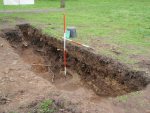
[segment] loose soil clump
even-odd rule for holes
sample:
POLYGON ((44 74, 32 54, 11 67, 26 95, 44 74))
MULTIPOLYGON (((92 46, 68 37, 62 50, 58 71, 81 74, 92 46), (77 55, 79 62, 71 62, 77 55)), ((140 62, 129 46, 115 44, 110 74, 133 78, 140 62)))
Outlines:
MULTIPOLYGON (((106 96, 116 96, 125 94, 131 92, 141 90, 147 86, 150 82, 150 79, 146 73, 141 71, 137 71, 133 70, 113 59, 94 53, 94 51, 90 49, 75 45, 72 44, 68 42, 67 45, 67 69, 69 70, 67 74, 67 79, 77 74, 80 75, 82 82, 88 87, 94 90, 97 95, 106 96)), ((12 30, 3 30, 4 35, 3 37, 7 39, 10 43, 12 47, 14 47, 18 54, 22 56, 26 61, 27 62, 31 64, 34 71, 38 73, 47 72, 52 73, 50 74, 54 76, 49 76, 49 79, 53 81, 54 83, 55 79, 59 79, 64 77, 63 72, 63 41, 57 39, 49 36, 45 34, 42 34, 41 30, 39 30, 35 28, 28 24, 17 25, 16 29, 12 30)))

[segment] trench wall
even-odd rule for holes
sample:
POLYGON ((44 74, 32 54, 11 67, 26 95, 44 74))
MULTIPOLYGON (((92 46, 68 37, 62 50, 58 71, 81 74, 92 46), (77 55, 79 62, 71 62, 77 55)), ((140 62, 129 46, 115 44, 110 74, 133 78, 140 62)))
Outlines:
MULTIPOLYGON (((93 50, 75 45, 72 44, 68 42, 67 45, 67 68, 74 71, 80 75, 83 82, 91 88, 96 92, 96 94, 104 96, 116 96, 128 93, 133 91, 137 91, 142 89, 146 87, 150 82, 150 78, 149 77, 145 72, 133 70, 126 66, 111 58, 103 56, 104 55, 96 54, 93 50)), ((56 69, 56 70, 63 69, 63 41, 57 39, 42 33, 41 30, 39 30, 35 28, 28 24, 17 25, 17 29, 12 32, 9 32, 5 33, 6 36, 8 40, 11 40, 11 42, 15 41, 22 42, 23 40, 27 41, 29 46, 37 47, 40 48, 44 48, 45 51, 47 56, 49 56, 49 60, 51 60, 53 65, 57 64, 56 69)))

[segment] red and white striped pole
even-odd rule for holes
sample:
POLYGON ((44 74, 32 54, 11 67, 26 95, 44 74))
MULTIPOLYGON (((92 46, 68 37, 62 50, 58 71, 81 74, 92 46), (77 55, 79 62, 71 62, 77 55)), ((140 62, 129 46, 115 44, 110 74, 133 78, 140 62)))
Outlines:
POLYGON ((66 15, 64 13, 64 73, 66 77, 67 71, 67 67, 66 69, 67 65, 67 58, 66 45, 66 15))

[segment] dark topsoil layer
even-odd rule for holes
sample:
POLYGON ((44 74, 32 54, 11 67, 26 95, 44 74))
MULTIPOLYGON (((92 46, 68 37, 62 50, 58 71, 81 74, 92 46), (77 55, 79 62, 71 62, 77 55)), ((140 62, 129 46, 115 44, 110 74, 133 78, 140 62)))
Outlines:
MULTIPOLYGON (((116 96, 143 89, 145 87, 150 83, 150 79, 148 75, 147 76, 145 72, 137 71, 133 70, 122 64, 110 58, 94 53, 93 50, 92 50, 74 45, 69 43, 67 43, 67 68, 77 73, 81 76, 82 81, 96 92, 96 94, 104 96, 116 96)), ((26 49, 27 47, 38 48, 41 55, 48 56, 45 59, 46 63, 50 61, 53 66, 54 70, 53 68, 54 73, 60 72, 63 68, 63 41, 57 39, 41 33, 41 31, 35 28, 34 28, 28 24, 21 24, 23 25, 18 25, 16 29, 14 30, 9 30, 5 31, 4 29, 5 38, 10 41, 12 45, 18 44, 17 45, 26 49)))

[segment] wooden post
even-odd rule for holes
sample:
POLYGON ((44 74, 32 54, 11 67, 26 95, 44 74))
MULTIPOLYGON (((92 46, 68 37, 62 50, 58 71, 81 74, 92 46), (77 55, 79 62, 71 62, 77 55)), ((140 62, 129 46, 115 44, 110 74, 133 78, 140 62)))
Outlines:
POLYGON ((61 8, 65 8, 65 0, 60 0, 60 4, 61 2, 60 6, 61 8))

